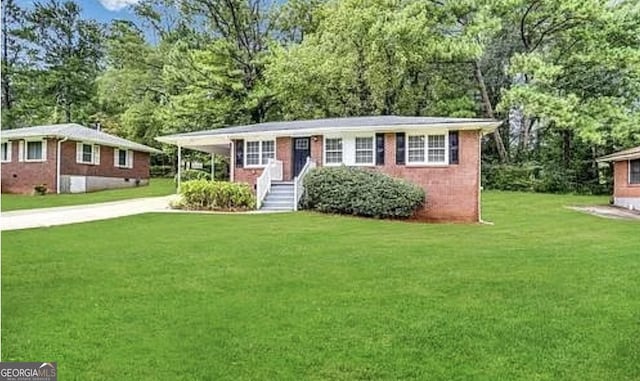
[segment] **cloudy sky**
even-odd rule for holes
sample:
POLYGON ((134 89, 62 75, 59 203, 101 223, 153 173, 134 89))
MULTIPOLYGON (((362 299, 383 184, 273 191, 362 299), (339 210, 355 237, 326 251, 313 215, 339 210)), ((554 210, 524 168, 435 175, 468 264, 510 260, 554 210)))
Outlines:
MULTIPOLYGON (((135 16, 129 6, 141 1, 139 0, 75 0, 82 8, 83 17, 97 19, 98 21, 107 22, 115 18, 120 19, 135 20, 135 16)), ((17 3, 22 6, 27 8, 33 5, 34 0, 18 0, 17 3)))

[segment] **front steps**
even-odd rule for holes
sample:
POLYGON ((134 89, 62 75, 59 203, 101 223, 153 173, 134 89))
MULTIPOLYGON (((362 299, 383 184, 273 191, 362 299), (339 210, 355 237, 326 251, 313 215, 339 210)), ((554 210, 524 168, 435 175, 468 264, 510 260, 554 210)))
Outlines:
POLYGON ((271 187, 264 200, 260 209, 266 211, 294 211, 294 186, 293 182, 272 182, 271 187))

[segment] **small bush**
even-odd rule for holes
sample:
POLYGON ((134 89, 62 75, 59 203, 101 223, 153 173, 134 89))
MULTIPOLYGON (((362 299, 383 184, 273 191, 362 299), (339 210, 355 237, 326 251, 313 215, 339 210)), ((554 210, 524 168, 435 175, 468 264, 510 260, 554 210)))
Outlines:
MULTIPOLYGON (((211 180, 211 178, 210 173, 204 171, 191 169, 187 169, 189 170, 183 170, 181 173, 181 181, 184 182, 194 180, 207 180, 207 181, 211 180)), ((174 182, 177 183, 177 174, 174 178, 174 182)))
POLYGON ((305 193, 302 200, 302 207, 328 213, 348 214, 367 217, 382 218, 409 218, 425 204, 425 191, 420 187, 378 172, 358 168, 340 167, 337 168, 317 168, 311 171, 305 178, 305 193))
POLYGON ((182 197, 181 206, 187 209, 200 210, 241 210, 254 209, 256 204, 255 197, 251 189, 248 184, 244 184, 225 182, 214 182, 206 180, 192 180, 184 182, 181 186, 180 193, 182 197))
POLYGON ((37 195, 44 195, 47 193, 48 189, 46 185, 47 184, 40 184, 35 186, 34 187, 34 193, 37 195))
POLYGON ((174 175, 173 176, 174 171, 172 166, 168 165, 154 165, 150 166, 150 176, 153 177, 173 177, 174 175))
POLYGON ((536 190, 540 185, 540 181, 537 177, 537 173, 540 171, 540 167, 534 164, 511 165, 505 164, 500 164, 492 165, 486 164, 483 168, 484 186, 488 189, 516 191, 527 191, 531 192, 536 190))

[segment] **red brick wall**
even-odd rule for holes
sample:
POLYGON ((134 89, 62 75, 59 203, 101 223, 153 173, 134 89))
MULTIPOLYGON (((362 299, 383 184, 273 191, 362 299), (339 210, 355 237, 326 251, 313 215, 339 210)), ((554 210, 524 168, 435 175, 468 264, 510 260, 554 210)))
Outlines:
POLYGON ((56 140, 52 139, 46 139, 47 145, 46 151, 47 160, 42 162, 19 162, 19 140, 12 141, 12 161, 8 163, 1 163, 1 191, 4 193, 32 193, 35 185, 46 184, 49 192, 55 193, 57 185, 56 182, 56 161, 57 147, 56 140))
POLYGON ((62 144, 62 155, 61 175, 97 176, 138 179, 149 179, 149 153, 136 151, 134 153, 134 159, 133 168, 120 168, 114 166, 114 148, 106 146, 100 146, 100 165, 82 164, 76 162, 76 141, 67 141, 62 144))
POLYGON ((282 161, 283 165, 283 180, 288 181, 292 180, 292 153, 292 137, 282 137, 276 139, 276 159, 282 161))
MULTIPOLYGON (((56 179, 56 167, 57 139, 47 139, 47 160, 43 162, 19 162, 19 141, 12 141, 12 161, 8 163, 2 163, 2 192, 13 193, 32 193, 34 185, 46 184, 50 192, 55 193, 57 188, 56 179)), ((72 141, 62 142, 62 150, 61 175, 101 176, 108 177, 149 179, 149 153, 135 151, 134 156, 134 166, 130 169, 114 167, 113 162, 114 149, 112 147, 100 146, 100 165, 90 165, 76 163, 76 142, 72 141)))
MULTIPOLYGON (((424 188, 427 194, 427 202, 424 209, 418 213, 418 218, 434 221, 478 222, 479 218, 478 200, 480 175, 479 170, 479 152, 480 136, 478 131, 459 131, 459 164, 444 166, 417 166, 395 165, 396 160, 395 133, 385 133, 385 165, 374 167, 378 170, 392 176, 405 179, 424 188)), ((283 163, 286 178, 290 180, 291 172, 291 142, 289 138, 278 139, 278 149, 277 156, 283 163), (281 149, 281 145, 286 148, 286 153, 281 149)), ((248 183, 254 188, 257 179, 262 173, 262 168, 252 169, 235 167, 235 181, 248 183)), ((318 166, 322 166, 323 140, 322 136, 314 136, 311 140, 311 156, 318 166)))
POLYGON ((628 161, 619 161, 614 163, 614 197, 640 197, 640 184, 629 184, 629 174, 628 161))
POLYGON ((318 166, 322 166, 323 160, 323 135, 314 135, 311 139, 311 152, 310 154, 312 159, 318 166))
MULTIPOLYGON (((292 180, 292 137, 281 137, 276 139, 276 159, 282 161, 283 165, 283 181, 288 181, 292 180)), ((241 182, 250 184, 255 191, 255 186, 257 179, 263 172, 263 168, 252 168, 234 167, 234 182, 241 182)), ((233 157, 235 157, 235 153, 232 153, 233 157)))
POLYGON ((380 171, 395 177, 402 178, 408 181, 421 186, 427 192, 427 202, 424 209, 418 213, 418 217, 434 221, 446 221, 475 222, 479 221, 478 198, 480 176, 479 171, 479 149, 480 139, 478 131, 459 131, 459 164, 444 166, 417 166, 395 165, 396 159, 395 134, 391 133, 385 134, 385 165, 375 167, 380 171))

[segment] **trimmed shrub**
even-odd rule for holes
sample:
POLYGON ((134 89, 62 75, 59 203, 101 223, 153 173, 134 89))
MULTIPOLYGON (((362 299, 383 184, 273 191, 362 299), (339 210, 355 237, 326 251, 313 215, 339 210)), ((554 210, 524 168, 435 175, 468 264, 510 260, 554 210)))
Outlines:
POLYGON ((254 209, 256 204, 255 197, 251 189, 248 184, 233 183, 227 182, 214 182, 206 180, 193 180, 182 183, 180 192, 182 199, 179 206, 186 209, 201 210, 243 210, 254 209))
POLYGON ((532 163, 528 164, 515 165, 503 164, 499 164, 493 165, 485 164, 482 169, 484 179, 483 183, 486 188, 490 189, 516 191, 534 191, 538 188, 540 181, 537 177, 537 173, 540 171, 540 167, 532 163))
POLYGON ((425 192, 421 187, 407 182, 375 171, 343 166, 334 168, 315 168, 305 178, 305 193, 302 197, 301 207, 327 213, 336 213, 378 218, 409 218, 425 204, 425 192))
MULTIPOLYGON (((200 170, 188 169, 181 172, 181 181, 183 182, 195 180, 206 180, 208 181, 212 179, 210 173, 200 170)), ((174 182, 177 183, 177 173, 174 178, 174 182)))
POLYGON ((173 173, 174 173, 173 167, 169 165, 151 165, 150 168, 150 176, 154 178, 161 177, 174 177, 173 173))

